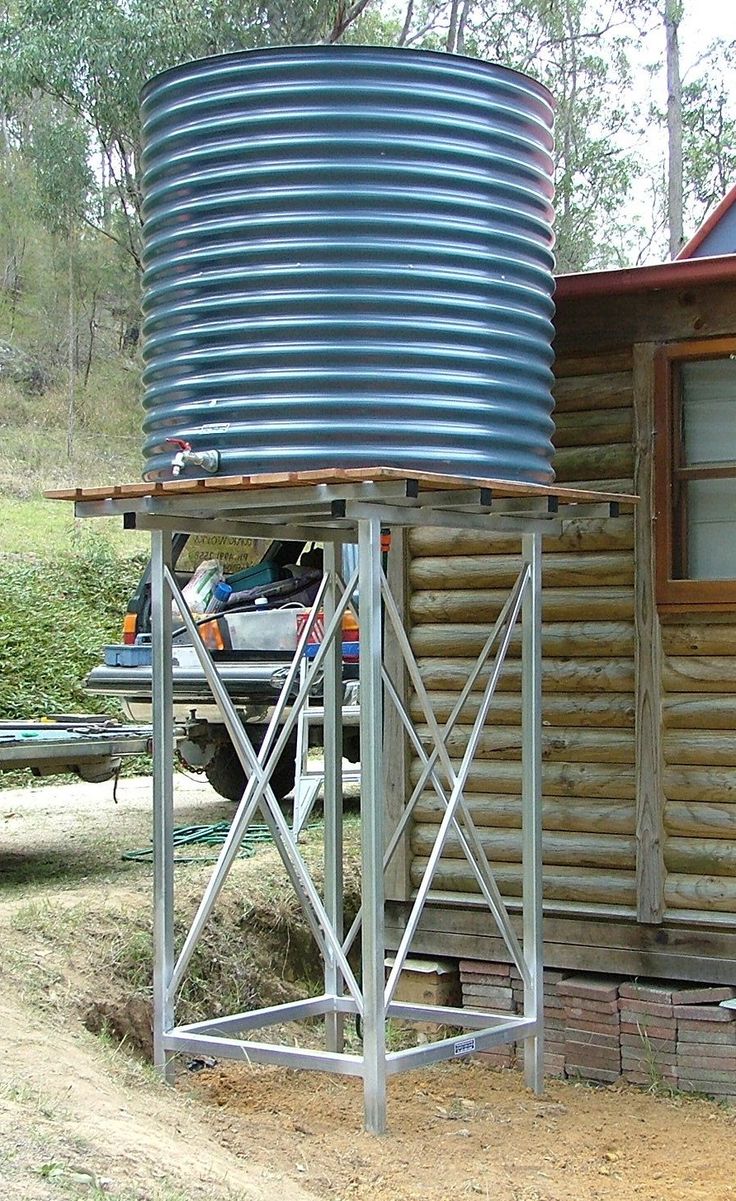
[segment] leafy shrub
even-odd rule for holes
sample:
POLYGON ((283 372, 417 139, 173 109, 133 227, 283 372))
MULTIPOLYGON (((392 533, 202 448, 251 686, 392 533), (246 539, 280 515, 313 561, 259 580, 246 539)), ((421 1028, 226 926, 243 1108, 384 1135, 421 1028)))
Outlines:
POLYGON ((42 557, 33 554, 0 556, 0 718, 38 717, 53 712, 117 712, 114 702, 88 694, 81 685, 86 674, 100 659, 103 645, 120 640, 123 614, 143 570, 144 557, 119 557, 106 541, 86 527, 75 537, 70 551, 42 557))

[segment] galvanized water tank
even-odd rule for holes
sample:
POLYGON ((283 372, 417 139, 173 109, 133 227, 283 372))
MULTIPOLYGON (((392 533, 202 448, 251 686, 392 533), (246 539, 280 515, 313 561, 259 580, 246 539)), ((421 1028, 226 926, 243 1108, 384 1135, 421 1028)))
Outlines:
POLYGON ((150 479, 170 477, 174 438, 220 452, 220 474, 380 465, 545 483, 551 482, 552 249, 551 98, 540 84, 512 70, 456 56, 380 48, 311 46, 239 53, 186 63, 153 78, 143 91, 145 475, 150 479))

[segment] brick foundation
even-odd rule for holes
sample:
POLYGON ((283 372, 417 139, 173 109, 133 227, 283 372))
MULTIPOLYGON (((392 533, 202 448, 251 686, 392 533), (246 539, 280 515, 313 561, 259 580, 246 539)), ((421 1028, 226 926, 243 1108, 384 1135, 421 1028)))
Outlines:
MULTIPOLYGON (((545 970, 543 985, 545 1033, 545 1074, 610 1083, 622 1078, 632 1084, 650 1087, 658 1084, 689 1091, 695 1091, 736 1102, 736 1011, 720 1007, 720 1002, 736 997, 736 989, 724 986, 685 986, 673 982, 630 980, 614 977, 545 970)), ((523 1009, 523 989, 517 970, 504 963, 463 960, 459 964, 463 1006, 490 1012, 520 1014, 523 1009)), ((504 1046, 478 1057, 494 1067, 515 1067, 520 1061, 523 1043, 504 1046)))

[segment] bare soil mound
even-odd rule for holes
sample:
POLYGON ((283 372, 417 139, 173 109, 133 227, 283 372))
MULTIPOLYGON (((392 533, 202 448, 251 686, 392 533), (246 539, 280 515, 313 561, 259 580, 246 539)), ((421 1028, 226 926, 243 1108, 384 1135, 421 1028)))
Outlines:
MULTIPOLYGON (((147 843, 151 784, 122 781, 119 807, 114 809, 103 785, 0 793, 0 962, 5 996, 0 1013, 7 1035, 0 1065, 0 1191, 12 1201, 51 1201, 62 1196, 107 1196, 113 1201, 289 1201, 304 1197, 346 1201, 462 1201, 472 1196, 507 1201, 735 1201, 736 1125, 734 1113, 705 1100, 644 1093, 624 1086, 597 1089, 568 1082, 551 1081, 543 1101, 528 1095, 517 1073, 493 1071, 479 1064, 448 1065, 391 1079, 388 1138, 378 1140, 362 1133, 362 1091, 356 1081, 229 1062, 194 1073, 181 1063, 175 1090, 162 1087, 139 1055, 150 1047, 150 865, 122 862, 120 851, 147 843)), ((304 995, 319 985, 309 935, 272 849, 237 865, 196 958, 179 1016, 190 1019, 304 995)), ((186 786, 178 794, 178 824, 215 821, 227 815, 206 786, 186 786)), ((181 923, 191 915, 209 869, 184 863, 175 869, 181 923)), ((282 1038, 312 1039, 315 1031, 284 1028, 282 1038)), ((355 904, 355 872, 349 880, 349 904, 355 904)), ((318 874, 318 850, 307 847, 318 874)))

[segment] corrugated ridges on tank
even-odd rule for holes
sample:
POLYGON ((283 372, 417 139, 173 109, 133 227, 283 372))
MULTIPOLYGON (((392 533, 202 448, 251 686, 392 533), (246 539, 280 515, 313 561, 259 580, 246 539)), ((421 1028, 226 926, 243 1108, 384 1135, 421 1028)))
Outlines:
POLYGON ((143 97, 145 450, 148 477, 169 475, 172 437, 221 451, 221 472, 381 465, 550 482, 552 361, 551 106, 545 89, 518 73, 455 56, 357 47, 307 47, 237 54, 186 64, 151 80, 143 97))

